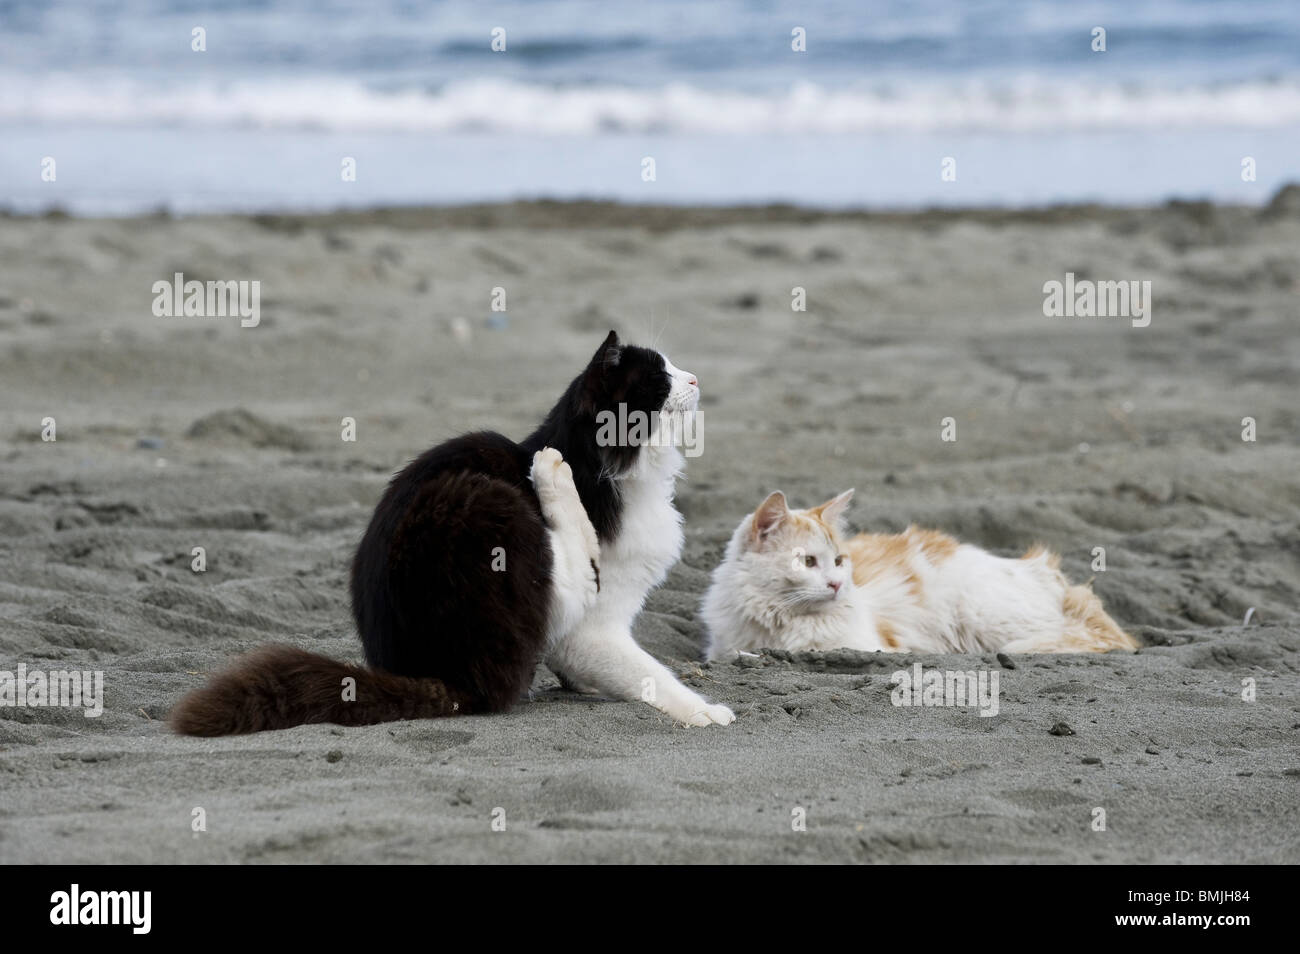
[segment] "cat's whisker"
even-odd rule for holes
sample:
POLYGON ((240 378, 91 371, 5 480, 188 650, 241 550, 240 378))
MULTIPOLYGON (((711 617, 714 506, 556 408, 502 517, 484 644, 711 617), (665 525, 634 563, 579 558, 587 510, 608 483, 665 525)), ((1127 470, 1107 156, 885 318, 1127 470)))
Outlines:
POLYGON ((654 315, 652 310, 649 317, 650 327, 650 337, 651 341, 650 348, 653 350, 659 350, 659 343, 667 324, 666 318, 660 326, 659 331, 655 333, 654 326, 654 315))

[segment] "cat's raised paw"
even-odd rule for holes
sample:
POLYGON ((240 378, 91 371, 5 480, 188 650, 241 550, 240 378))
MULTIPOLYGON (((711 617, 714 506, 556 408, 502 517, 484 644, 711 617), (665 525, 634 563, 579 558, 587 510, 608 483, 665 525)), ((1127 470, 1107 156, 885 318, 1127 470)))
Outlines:
POLYGON ((561 501, 567 504, 580 502, 570 465, 563 458, 559 451, 553 448, 546 447, 534 454, 530 477, 539 496, 547 499, 561 501))
POLYGON ((556 489, 556 477, 558 469, 562 466, 568 471, 569 483, 572 483, 572 476, 567 464, 558 450, 550 447, 546 447, 534 453, 530 473, 530 479, 539 495, 545 490, 552 491, 556 489))
POLYGON ((597 534, 582 503, 570 466, 554 448, 547 447, 535 453, 530 476, 542 507, 543 513, 553 528, 570 527, 580 535, 586 558, 595 567, 599 562, 600 550, 597 534))
POLYGON ((686 721, 687 725, 694 726, 704 726, 713 724, 722 725, 728 725, 735 721, 735 715, 727 706, 719 704, 707 705, 702 709, 692 713, 686 721))

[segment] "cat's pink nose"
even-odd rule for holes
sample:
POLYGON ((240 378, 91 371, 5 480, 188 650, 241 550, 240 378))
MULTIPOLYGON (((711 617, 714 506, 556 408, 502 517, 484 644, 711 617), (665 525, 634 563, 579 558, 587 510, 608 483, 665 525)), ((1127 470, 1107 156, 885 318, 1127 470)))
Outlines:
POLYGON ((837 593, 842 585, 840 581, 829 581, 827 585, 834 591, 837 593))
POLYGON ((690 376, 688 383, 691 386, 698 387, 698 379, 694 376, 690 376))

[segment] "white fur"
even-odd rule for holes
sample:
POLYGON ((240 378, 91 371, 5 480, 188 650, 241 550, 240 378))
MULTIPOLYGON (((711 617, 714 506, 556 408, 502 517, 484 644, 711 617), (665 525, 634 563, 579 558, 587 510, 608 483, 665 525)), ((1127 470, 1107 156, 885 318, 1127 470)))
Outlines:
POLYGON ((598 593, 598 575, 599 548, 596 534, 581 503, 569 466, 554 448, 545 448, 534 455, 530 474, 548 529, 548 537, 553 557, 548 634, 548 644, 573 628, 594 604, 598 593))
MULTIPOLYGON (((605 694, 620 700, 644 701, 686 725, 730 724, 736 717, 726 706, 711 704, 679 682, 673 673, 638 646, 632 635, 632 625, 651 589, 661 583, 680 556, 683 543, 682 518, 673 503, 675 484, 685 462, 680 450, 672 446, 646 446, 640 451, 638 467, 618 481, 623 503, 618 537, 599 548, 600 590, 592 600, 569 576, 556 575, 556 602, 565 608, 553 612, 545 663, 577 689, 605 694)), ((553 534, 553 546, 565 549, 567 557, 555 561, 572 563, 585 553, 574 546, 591 526, 579 501, 576 514, 571 506, 556 509, 556 521, 546 512, 553 534), (585 522, 582 532, 575 534, 564 525, 585 522)), ((694 376, 673 366, 664 358, 673 382, 665 410, 691 411, 698 405, 699 391, 694 376)))
POLYGON ((853 598, 851 567, 834 567, 835 548, 828 545, 821 547, 754 547, 754 514, 745 518, 732 536, 721 564, 715 570, 701 610, 709 636, 707 655, 711 660, 745 650, 773 648, 792 650, 846 648, 874 651, 883 649, 871 611, 865 601, 853 598), (818 573, 801 566, 806 555, 819 557, 818 573), (827 599, 822 592, 831 580, 841 584, 839 593, 827 599))
MULTIPOLYGON (((901 652, 1037 651, 1060 638, 1068 625, 1062 608, 1067 583, 1044 554, 1031 559, 1006 559, 965 543, 939 564, 915 551, 905 567, 882 568, 856 586, 848 557, 836 568, 837 544, 826 537, 789 530, 782 536, 779 520, 770 537, 757 538, 753 513, 736 528, 704 599, 701 612, 709 634, 708 659, 764 648, 795 650, 857 649, 867 651, 885 651, 876 619, 888 619, 901 652), (920 580, 920 598, 908 584, 908 570, 920 580), (812 570, 802 565, 808 555, 818 559, 812 570), (839 580, 839 591, 830 590, 828 583, 839 580)), ((828 512, 833 523, 839 512, 828 512)))
POLYGON ((854 599, 882 609, 896 625, 896 635, 905 650, 916 652, 975 652, 991 650, 1034 651, 1027 647, 1058 639, 1067 627, 1063 606, 1066 584, 1060 573, 1050 566, 1045 554, 1026 560, 999 557, 970 544, 961 544, 952 556, 938 566, 921 556, 911 562, 921 581, 923 597, 919 602, 911 594, 886 593, 880 581, 874 578, 855 588, 854 599))

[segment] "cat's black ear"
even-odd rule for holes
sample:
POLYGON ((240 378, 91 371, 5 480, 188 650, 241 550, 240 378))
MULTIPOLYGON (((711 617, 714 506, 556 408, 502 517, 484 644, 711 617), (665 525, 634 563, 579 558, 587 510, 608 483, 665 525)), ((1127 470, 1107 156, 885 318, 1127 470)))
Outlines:
POLYGON ((604 371, 617 366, 619 362, 621 343, 616 332, 612 329, 597 350, 590 363, 588 368, 604 371))
POLYGON ((760 542, 779 526, 789 513, 788 505, 784 494, 778 490, 769 495, 754 513, 753 520, 753 538, 755 542, 760 542))
POLYGON ((581 399, 581 406, 584 411, 592 412, 599 406, 602 395, 606 393, 606 377, 608 372, 619 365, 621 353, 621 344, 616 332, 611 330, 593 356, 582 376, 581 399))

